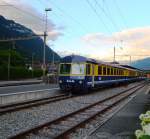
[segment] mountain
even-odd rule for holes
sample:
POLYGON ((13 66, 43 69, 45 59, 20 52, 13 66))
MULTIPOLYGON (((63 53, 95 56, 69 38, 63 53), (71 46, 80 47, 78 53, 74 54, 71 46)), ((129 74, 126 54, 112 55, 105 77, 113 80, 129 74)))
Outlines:
POLYGON ((149 58, 141 59, 143 60, 138 60, 134 62, 132 62, 132 66, 133 66, 137 68, 146 70, 150 70, 150 56, 149 58))
MULTIPOLYGON (((31 61, 32 55, 34 55, 34 59, 35 59, 42 62, 43 60, 43 48, 44 44, 42 39, 40 37, 36 37, 36 38, 28 40, 23 40, 15 41, 15 47, 16 51, 20 53, 20 54, 24 56, 27 61, 31 61)), ((15 38, 20 37, 24 37, 34 35, 36 35, 32 30, 12 20, 8 20, 2 16, 0 16, 0 39, 15 38)), ((60 56, 50 48, 46 45, 46 62, 52 62, 53 58, 54 55, 54 61, 58 61, 60 60, 60 56)), ((0 49, 10 49, 8 48, 14 49, 13 44, 13 42, 0 42, 0 49)))

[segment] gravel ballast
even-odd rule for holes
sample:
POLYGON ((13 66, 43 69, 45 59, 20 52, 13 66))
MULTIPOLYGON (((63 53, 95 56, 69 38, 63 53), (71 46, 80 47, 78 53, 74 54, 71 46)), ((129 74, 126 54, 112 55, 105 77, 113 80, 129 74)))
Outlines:
POLYGON ((74 111, 84 107, 90 104, 103 99, 110 96, 118 93, 137 84, 138 83, 132 83, 131 85, 114 88, 111 88, 94 92, 90 92, 90 94, 88 95, 83 95, 69 99, 56 102, 48 104, 42 105, 43 106, 34 107, 19 111, 5 114, 5 115, 0 116, 0 139, 8 138, 9 136, 14 135, 17 133, 25 130, 35 126, 35 125, 39 125, 46 122, 50 121, 74 111))

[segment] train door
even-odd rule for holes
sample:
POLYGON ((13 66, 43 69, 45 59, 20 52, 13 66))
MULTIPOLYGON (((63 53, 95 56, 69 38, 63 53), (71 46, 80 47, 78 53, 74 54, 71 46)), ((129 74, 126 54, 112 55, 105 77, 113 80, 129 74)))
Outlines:
POLYGON ((95 75, 95 66, 96 65, 92 64, 92 87, 94 87, 94 83, 95 79, 94 81, 95 75))

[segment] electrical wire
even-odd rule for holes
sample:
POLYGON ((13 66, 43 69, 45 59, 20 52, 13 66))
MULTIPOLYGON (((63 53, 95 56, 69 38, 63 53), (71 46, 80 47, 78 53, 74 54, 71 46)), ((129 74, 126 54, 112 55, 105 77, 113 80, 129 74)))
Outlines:
POLYGON ((114 4, 116 8, 118 11, 119 16, 121 17, 125 27, 128 28, 128 26, 124 16, 122 13, 122 12, 116 1, 117 0, 113 0, 114 2, 114 4))
POLYGON ((88 28, 86 28, 86 26, 81 24, 78 20, 68 13, 66 12, 55 4, 55 3, 49 0, 55 7, 56 8, 62 13, 60 14, 62 14, 68 18, 73 22, 79 25, 79 26, 84 32, 88 32, 88 28))
POLYGON ((94 13, 95 13, 98 18, 100 23, 102 23, 106 30, 110 33, 111 33, 110 29, 107 27, 103 20, 101 16, 97 11, 93 5, 91 4, 89 0, 86 0, 87 3, 94 13))
MULTIPOLYGON (((63 22, 64 22, 64 20, 62 16, 63 14, 61 12, 61 15, 57 14, 54 12, 53 11, 53 16, 54 14, 57 18, 58 19, 63 22), (62 20, 59 19, 62 18, 62 20)), ((74 30, 70 28, 69 28, 69 30, 72 30, 68 32, 68 30, 67 33, 64 35, 71 36, 71 34, 69 32, 72 32, 73 34, 74 30)), ((44 7, 47 7, 47 5, 42 2, 44 1, 38 0, 43 6, 44 4, 44 7)))
POLYGON ((110 21, 116 30, 119 30, 117 25, 114 21, 112 17, 107 14, 107 13, 100 3, 96 0, 94 0, 96 4, 99 8, 105 15, 110 21))

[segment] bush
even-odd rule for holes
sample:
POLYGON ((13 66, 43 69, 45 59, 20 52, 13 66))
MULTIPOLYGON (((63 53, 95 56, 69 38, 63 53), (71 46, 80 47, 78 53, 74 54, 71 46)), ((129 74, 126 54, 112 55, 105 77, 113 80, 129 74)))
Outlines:
MULTIPOLYGON (((36 69, 32 71, 27 69, 28 68, 22 67, 12 67, 11 65, 10 70, 10 80, 21 79, 25 79, 29 78, 38 77, 42 76, 42 70, 38 69, 36 69)), ((0 66, 0 80, 7 80, 8 78, 8 70, 7 66, 0 66)))
POLYGON ((8 79, 7 72, 7 67, 3 66, 1 66, 0 69, 0 80, 7 80, 8 79))
POLYGON ((150 111, 148 111, 144 114, 141 114, 139 118, 140 118, 141 122, 142 130, 136 130, 135 133, 137 139, 150 139, 150 111))
POLYGON ((40 69, 36 69, 34 70, 33 71, 33 77, 41 77, 43 75, 43 71, 40 69))

